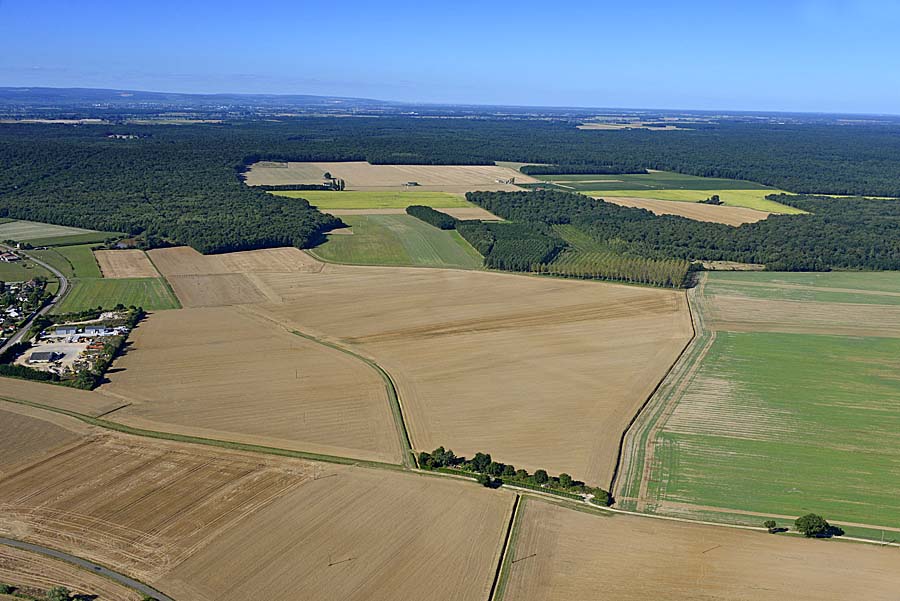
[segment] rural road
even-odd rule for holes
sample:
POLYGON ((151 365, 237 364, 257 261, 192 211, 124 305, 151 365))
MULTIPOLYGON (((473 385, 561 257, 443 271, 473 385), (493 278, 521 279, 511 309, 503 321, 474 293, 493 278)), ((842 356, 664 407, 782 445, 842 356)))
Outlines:
POLYGON ((52 557, 83 568, 106 577, 159 601, 173 601, 175 600, 143 583, 113 571, 94 563, 72 555, 38 545, 0 537, 0 544, 52 557))
MULTIPOLYGON (((24 324, 22 328, 3 345, 0 349, 0 353, 4 352, 10 347, 19 342, 27 332, 34 320, 38 317, 46 313, 57 303, 61 300, 68 291, 69 283, 66 277, 56 269, 50 265, 22 251, 17 251, 27 256, 36 263, 51 272, 59 280, 59 288, 52 301, 39 310, 24 324)), ((5 245, 0 245, 0 249, 10 251, 15 250, 5 245)))

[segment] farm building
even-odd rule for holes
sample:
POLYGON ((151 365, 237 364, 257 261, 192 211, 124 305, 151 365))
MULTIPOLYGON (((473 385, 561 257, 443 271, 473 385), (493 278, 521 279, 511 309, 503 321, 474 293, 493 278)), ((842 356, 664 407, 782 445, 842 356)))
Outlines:
POLYGON ((0 255, 0 261, 9 262, 19 261, 22 259, 14 253, 9 252, 5 252, 0 255))
POLYGON ((61 337, 73 335, 77 333, 78 329, 76 326, 60 326, 53 331, 51 335, 61 337))
POLYGON ((29 356, 28 363, 47 363, 55 361, 63 356, 61 353, 55 352, 34 352, 29 356))

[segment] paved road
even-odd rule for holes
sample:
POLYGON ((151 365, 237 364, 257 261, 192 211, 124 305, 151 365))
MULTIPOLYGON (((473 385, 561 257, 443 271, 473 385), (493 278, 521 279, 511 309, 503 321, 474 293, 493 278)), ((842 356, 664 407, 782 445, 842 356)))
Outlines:
MULTIPOLYGON (((27 332, 34 320, 41 315, 46 313, 57 303, 63 298, 68 291, 69 283, 66 277, 56 269, 50 265, 38 259, 27 253, 20 251, 15 251, 27 255, 31 260, 45 268, 53 274, 59 280, 59 288, 57 293, 50 303, 41 309, 30 318, 17 333, 8 340, 0 349, 0 354, 4 351, 21 340, 27 332)), ((5 250, 14 251, 10 247, 0 244, 0 249, 5 250)))
POLYGON ((104 576, 159 601, 175 601, 172 598, 143 583, 94 563, 72 555, 38 545, 0 537, 0 544, 53 557, 104 576))

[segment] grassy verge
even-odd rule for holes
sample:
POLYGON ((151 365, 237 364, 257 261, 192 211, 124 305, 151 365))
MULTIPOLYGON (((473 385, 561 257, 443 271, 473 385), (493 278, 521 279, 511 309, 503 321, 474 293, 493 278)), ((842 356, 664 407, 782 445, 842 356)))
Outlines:
POLYGON ((516 548, 516 544, 520 530, 519 525, 521 513, 527 499, 519 495, 516 495, 512 512, 505 537, 504 544, 489 597, 489 601, 502 601, 504 596, 509 576, 510 568, 516 548))

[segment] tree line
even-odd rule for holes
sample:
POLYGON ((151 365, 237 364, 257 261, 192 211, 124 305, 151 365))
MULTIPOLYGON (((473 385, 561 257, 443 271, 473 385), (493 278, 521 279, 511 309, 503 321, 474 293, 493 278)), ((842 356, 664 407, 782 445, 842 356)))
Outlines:
POLYGON ((624 255, 656 259, 721 260, 764 264, 770 270, 801 271, 825 271, 833 269, 857 269, 900 270, 900 201, 809 196, 769 195, 769 199, 807 211, 806 215, 772 215, 765 220, 736 227, 720 224, 695 221, 680 216, 656 215, 646 210, 620 206, 577 194, 554 190, 540 190, 527 192, 480 192, 467 194, 468 200, 505 219, 539 225, 572 224, 598 242, 619 248, 624 255))
POLYGON ((456 229, 458 221, 457 219, 445 213, 436 210, 430 207, 421 205, 411 205, 406 208, 406 213, 440 229, 445 230, 449 230, 456 229))
POLYGON ((532 474, 523 469, 517 469, 512 465, 494 461, 489 453, 478 452, 470 459, 456 455, 453 451, 441 446, 430 453, 421 451, 417 457, 419 467, 428 470, 447 470, 475 474, 478 481, 486 486, 497 486, 508 484, 560 493, 575 496, 591 494, 595 503, 607 506, 611 500, 609 492, 601 488, 588 486, 584 482, 575 480, 568 473, 562 473, 557 476, 551 476, 545 469, 538 469, 532 474))

